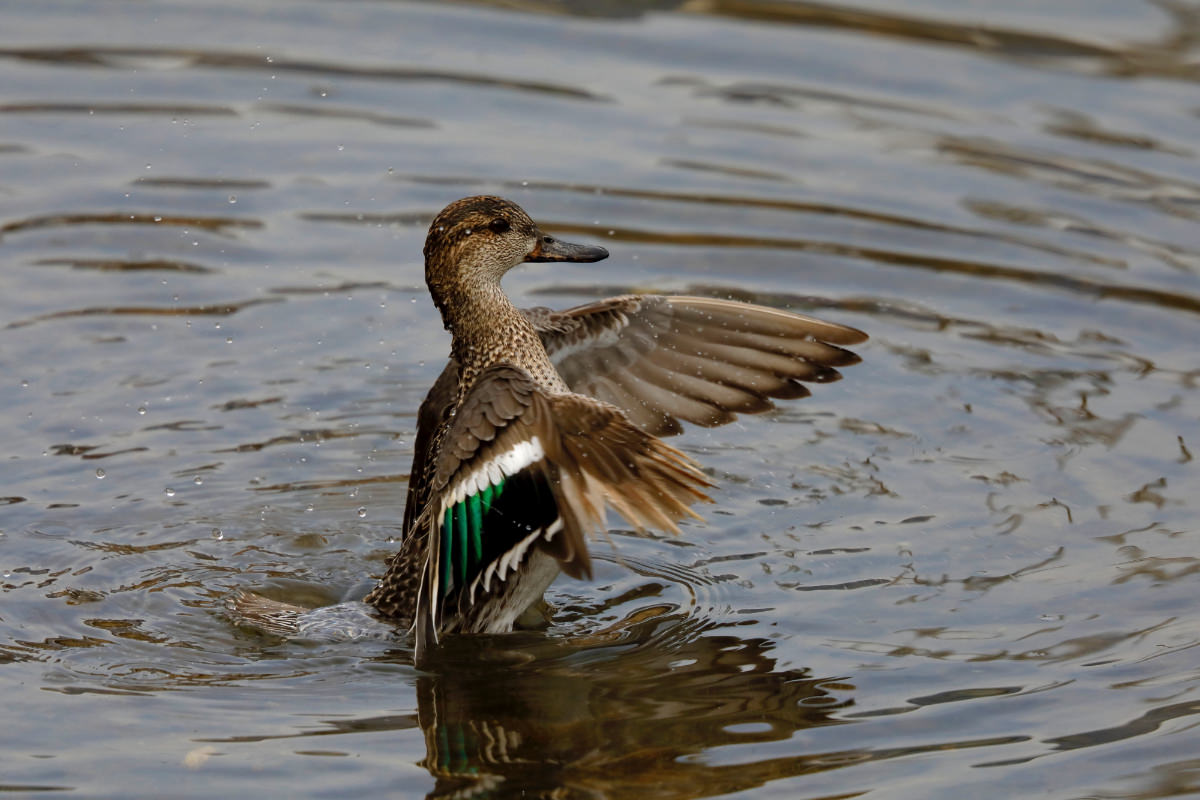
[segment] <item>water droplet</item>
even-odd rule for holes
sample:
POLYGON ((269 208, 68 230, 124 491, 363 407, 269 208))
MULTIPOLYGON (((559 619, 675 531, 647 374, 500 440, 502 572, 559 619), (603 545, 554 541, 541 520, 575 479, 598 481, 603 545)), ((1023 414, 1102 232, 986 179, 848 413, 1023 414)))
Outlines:
POLYGON ((164 491, 165 495, 169 497, 173 497, 176 493, 174 489, 170 487, 166 487, 164 491))
POLYGON ((530 183, 526 180, 522 180, 521 182, 521 186, 523 187, 527 187, 530 183))
POLYGON ((163 217, 158 215, 156 215, 152 217, 153 221, 153 222, 158 223, 163 221, 163 217))
POLYGON ((203 484, 203 478, 198 475, 193 478, 193 483, 198 486, 203 484))
POLYGON ((338 152, 341 152, 345 150, 345 149, 344 145, 339 144, 337 147, 338 152))
POLYGON ((148 162, 145 166, 146 171, 147 170, 151 170, 152 169, 152 165, 149 163, 148 162))
POLYGON ((214 527, 211 531, 211 535, 213 539, 219 541, 224 539, 224 535, 221 529, 214 527))
POLYGON ((95 470, 95 474, 97 479, 104 479, 106 476, 106 472, 103 468, 99 468, 95 470))
POLYGON ((357 515, 361 518, 365 518, 367 515, 367 509, 364 507, 359 507, 357 511, 357 515))
POLYGON ((237 203, 237 199, 236 195, 229 195, 228 200, 229 204, 235 204, 237 203))
POLYGON ((144 415, 147 413, 147 409, 144 407, 139 407, 136 412, 140 415, 144 415))
POLYGON ((312 504, 308 504, 305 509, 305 513, 310 513, 314 511, 316 507, 312 504))

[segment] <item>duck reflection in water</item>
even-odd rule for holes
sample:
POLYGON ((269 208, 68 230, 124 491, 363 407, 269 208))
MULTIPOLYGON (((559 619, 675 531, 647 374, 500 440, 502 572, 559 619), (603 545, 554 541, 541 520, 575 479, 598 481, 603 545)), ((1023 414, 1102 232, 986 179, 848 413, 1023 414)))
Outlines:
POLYGON ((814 757, 784 756, 757 760, 740 756, 736 765, 718 766, 692 756, 725 746, 789 740, 798 730, 841 723, 834 714, 851 704, 841 681, 815 679, 804 669, 776 671, 768 640, 709 634, 666 648, 656 642, 613 659, 586 660, 586 653, 551 664, 496 665, 479 637, 460 637, 443 649, 439 672, 418 677, 418 717, 426 739, 426 767, 437 781, 431 797, 510 796, 520 790, 530 797, 697 797, 736 791, 781 778, 827 768, 814 757))
MULTIPOLYGON (((768 638, 741 638, 723 631, 735 623, 702 618, 669 604, 650 610, 643 608, 597 635, 594 640, 553 638, 529 631, 503 636, 454 636, 437 649, 430 672, 409 673, 416 686, 416 712, 320 720, 317 729, 225 737, 207 742, 244 744, 276 740, 322 741, 321 750, 336 749, 339 736, 353 736, 358 749, 411 752, 410 731, 422 730, 426 754, 420 763, 435 780, 429 798, 529 797, 560 798, 656 797, 685 798, 723 794, 798 775, 831 770, 870 756, 862 751, 802 753, 790 741, 803 730, 848 723, 840 714, 853 705, 852 686, 845 678, 816 678, 805 668, 779 669, 768 638), (712 754, 741 745, 753 745, 728 763, 712 754)), ((363 664, 396 665, 408 673, 413 651, 406 647, 371 656, 363 664)), ((397 780, 404 772, 405 761, 397 761, 397 780)), ((386 774, 372 780, 393 781, 386 774)))

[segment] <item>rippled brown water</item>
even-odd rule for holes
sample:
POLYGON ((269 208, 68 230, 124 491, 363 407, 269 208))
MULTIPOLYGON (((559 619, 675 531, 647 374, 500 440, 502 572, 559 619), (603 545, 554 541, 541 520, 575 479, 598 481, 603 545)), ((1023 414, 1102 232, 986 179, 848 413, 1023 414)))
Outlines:
POLYGON ((957 4, 940 0, 829 5, 793 2, 407 4, 395 2, 71 2, 0 3, 0 400, 6 433, 0 529, 0 678, 5 704, 0 789, 92 796, 389 795, 483 797, 1163 797, 1200 792, 1197 448, 1200 444, 1200 7, 1191 1, 957 4), (519 303, 563 306, 630 289, 708 293, 779 305, 855 325, 873 336, 845 380, 768 415, 674 440, 717 471, 719 504, 677 541, 615 532, 591 584, 562 580, 550 592, 557 613, 547 633, 454 641, 440 670, 417 673, 406 636, 338 643, 279 642, 236 627, 221 611, 230 592, 252 587, 313 606, 361 596, 396 545, 416 409, 448 346, 422 285, 420 251, 427 220, 450 199, 479 192, 506 194, 554 231, 608 246, 613 258, 593 267, 527 265, 505 282, 519 303))

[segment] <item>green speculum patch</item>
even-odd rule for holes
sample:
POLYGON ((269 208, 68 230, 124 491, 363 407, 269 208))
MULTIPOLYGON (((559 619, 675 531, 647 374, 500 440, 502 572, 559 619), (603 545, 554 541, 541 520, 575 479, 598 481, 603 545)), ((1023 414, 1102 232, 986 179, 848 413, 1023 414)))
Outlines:
POLYGON ((483 559, 483 542, 484 520, 492 506, 503 490, 506 481, 502 478, 498 485, 489 485, 479 492, 466 497, 461 501, 446 509, 440 531, 441 560, 440 594, 443 599, 449 594, 452 586, 465 587, 469 577, 479 572, 483 559))

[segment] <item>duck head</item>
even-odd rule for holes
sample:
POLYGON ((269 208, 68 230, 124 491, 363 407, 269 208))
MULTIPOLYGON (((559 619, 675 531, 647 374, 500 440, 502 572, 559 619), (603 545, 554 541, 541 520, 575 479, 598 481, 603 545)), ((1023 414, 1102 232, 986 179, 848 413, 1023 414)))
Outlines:
POLYGON ((435 301, 441 309, 453 295, 484 286, 497 286, 502 276, 520 263, 560 261, 573 262, 596 262, 608 257, 608 251, 601 247, 567 243, 543 233, 523 209, 510 201, 494 196, 475 196, 456 201, 442 210, 431 224, 424 247, 426 280, 435 301))

